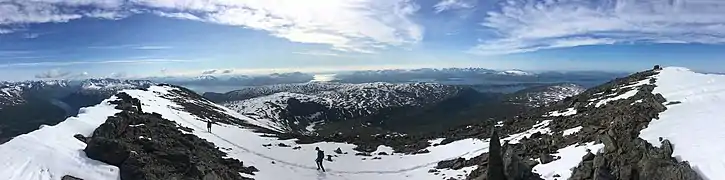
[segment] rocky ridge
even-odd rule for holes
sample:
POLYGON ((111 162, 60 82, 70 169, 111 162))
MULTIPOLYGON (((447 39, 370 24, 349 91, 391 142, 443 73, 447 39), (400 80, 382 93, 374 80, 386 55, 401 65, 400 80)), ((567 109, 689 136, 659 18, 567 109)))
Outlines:
POLYGON ((478 169, 471 173, 467 179, 481 180, 486 178, 491 153, 501 154, 502 159, 512 161, 504 164, 507 179, 539 179, 524 175, 537 172, 537 165, 545 165, 559 159, 556 152, 564 148, 589 147, 604 147, 599 151, 588 151, 574 169, 570 177, 563 177, 559 174, 538 174, 552 179, 560 177, 566 179, 673 179, 694 180, 701 179, 686 162, 681 162, 672 157, 672 144, 663 138, 663 147, 655 147, 638 137, 639 132, 651 121, 657 121, 659 113, 665 110, 667 101, 661 95, 651 93, 655 86, 657 69, 633 74, 627 77, 616 79, 610 82, 588 90, 578 95, 541 108, 537 108, 511 119, 483 122, 455 129, 443 135, 449 138, 441 143, 472 137, 485 138, 491 137, 492 127, 501 132, 498 136, 504 141, 502 151, 494 152, 494 148, 490 148, 491 152, 469 159, 459 159, 454 162, 440 162, 438 168, 461 168, 465 165, 478 165, 478 169), (457 166, 440 166, 444 164, 464 164, 457 166))
POLYGON ((159 114, 153 114, 143 113, 139 101, 124 93, 116 94, 117 100, 110 103, 117 104, 116 108, 122 111, 111 117, 93 132, 92 137, 75 136, 80 140, 87 143, 85 151, 88 157, 119 167, 121 179, 156 179, 160 180, 175 179, 206 179, 229 180, 252 179, 239 174, 241 173, 253 175, 258 170, 252 166, 246 166, 240 161, 229 158, 225 158, 226 154, 213 144, 196 136, 183 132, 182 129, 188 129, 179 126, 173 122, 162 118, 159 114))

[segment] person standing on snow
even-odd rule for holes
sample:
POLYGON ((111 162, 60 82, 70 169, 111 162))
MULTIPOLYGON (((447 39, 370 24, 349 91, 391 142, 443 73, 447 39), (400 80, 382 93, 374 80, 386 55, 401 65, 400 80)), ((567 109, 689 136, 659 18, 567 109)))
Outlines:
POLYGON ((324 173, 325 171, 324 167, 322 163, 325 155, 324 156, 324 151, 320 150, 319 147, 316 147, 315 149, 317 152, 317 156, 316 163, 318 168, 317 170, 323 169, 322 170, 324 173))
POLYGON ((212 122, 210 119, 207 123, 207 129, 210 134, 211 132, 212 122))

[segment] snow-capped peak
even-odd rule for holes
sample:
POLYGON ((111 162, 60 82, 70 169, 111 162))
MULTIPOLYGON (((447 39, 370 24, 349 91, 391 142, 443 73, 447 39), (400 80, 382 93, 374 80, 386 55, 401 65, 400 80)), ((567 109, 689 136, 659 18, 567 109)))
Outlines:
POLYGON ((506 75, 512 75, 525 76, 529 76, 534 75, 534 73, 528 72, 521 70, 514 69, 512 70, 507 70, 499 72, 499 74, 506 75))

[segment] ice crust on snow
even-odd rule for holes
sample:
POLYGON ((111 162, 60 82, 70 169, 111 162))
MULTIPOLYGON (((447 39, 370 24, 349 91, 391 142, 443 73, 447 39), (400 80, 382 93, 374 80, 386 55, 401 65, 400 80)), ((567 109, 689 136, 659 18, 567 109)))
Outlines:
POLYGON ((115 109, 115 105, 108 103, 114 99, 109 99, 97 105, 81 109, 78 116, 69 118, 54 126, 47 126, 24 135, 20 135, 0 146, 0 179, 7 180, 59 180, 62 176, 67 175, 90 180, 116 180, 120 179, 118 168, 89 158, 85 154, 83 150, 87 145, 73 137, 76 134, 88 136, 109 117, 120 111, 115 109))
POLYGON ((689 162, 692 167, 708 180, 725 179, 725 146, 723 142, 725 138, 725 111, 723 111, 723 104, 725 100, 725 75, 705 74, 696 73, 684 68, 675 68, 670 67, 662 69, 657 76, 656 87, 652 93, 660 93, 669 101, 680 101, 681 103, 670 107, 659 115, 660 119, 653 119, 646 128, 640 132, 640 137, 655 146, 661 146, 660 137, 670 140, 673 145, 673 156, 681 160, 689 162))

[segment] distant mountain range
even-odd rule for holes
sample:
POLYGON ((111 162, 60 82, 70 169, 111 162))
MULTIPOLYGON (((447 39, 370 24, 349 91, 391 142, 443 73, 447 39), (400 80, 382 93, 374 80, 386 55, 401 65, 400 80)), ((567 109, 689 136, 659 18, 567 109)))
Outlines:
MULTIPOLYGON (((573 83, 588 87, 600 84, 614 78, 624 76, 629 73, 586 71, 557 72, 553 71, 539 72, 530 72, 516 69, 508 70, 496 70, 481 68, 442 68, 438 69, 428 68, 421 69, 400 70, 374 70, 339 72, 325 74, 325 81, 344 83, 370 83, 377 82, 400 83, 428 82, 452 85, 509 85, 515 83, 535 83, 539 85, 557 83, 573 83)), ((147 78, 152 81, 192 87, 200 92, 208 91, 203 87, 212 86, 231 86, 238 87, 301 83, 316 81, 315 74, 295 72, 293 73, 277 73, 266 75, 255 75, 207 74, 195 77, 159 77, 147 78)))
POLYGON ((37 129, 41 125, 53 125, 63 120, 67 117, 76 115, 81 107, 93 105, 97 104, 113 95, 120 90, 147 87, 154 83, 149 81, 139 80, 95 79, 89 79, 85 80, 58 80, 36 81, 10 82, 0 82, 0 142, 7 138, 11 137, 37 129))
POLYGON ((498 117, 516 114, 529 107, 536 107, 548 104, 582 92, 584 88, 570 84, 560 84, 548 86, 541 86, 510 94, 480 92, 470 87, 429 83, 368 83, 358 84, 313 82, 309 83, 248 87, 226 93, 205 93, 204 97, 228 107, 257 121, 265 127, 279 132, 309 134, 339 132, 338 128, 352 128, 357 130, 345 130, 346 132, 371 134, 397 132, 418 132, 439 130, 478 119, 498 117))

